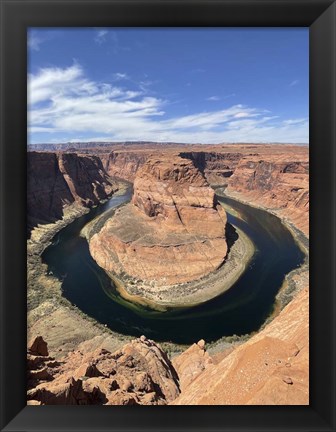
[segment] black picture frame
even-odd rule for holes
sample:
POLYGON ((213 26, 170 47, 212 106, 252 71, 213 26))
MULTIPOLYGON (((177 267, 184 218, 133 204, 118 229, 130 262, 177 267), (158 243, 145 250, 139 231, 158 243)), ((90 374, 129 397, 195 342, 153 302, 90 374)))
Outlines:
POLYGON ((0 156, 1 194, 0 198, 1 260, 1 375, 0 414, 2 431, 134 431, 138 430, 157 431, 184 431, 189 430, 224 431, 331 431, 335 430, 335 198, 335 149, 336 9, 335 0, 218 0, 206 1, 188 0, 124 1, 90 0, 1 0, 1 139, 0 156), (309 27, 310 35, 310 170, 311 220, 310 239, 310 406, 203 406, 124 407, 84 406, 26 406, 26 155, 26 70, 26 29, 30 27, 132 26, 168 27, 189 26, 309 27))

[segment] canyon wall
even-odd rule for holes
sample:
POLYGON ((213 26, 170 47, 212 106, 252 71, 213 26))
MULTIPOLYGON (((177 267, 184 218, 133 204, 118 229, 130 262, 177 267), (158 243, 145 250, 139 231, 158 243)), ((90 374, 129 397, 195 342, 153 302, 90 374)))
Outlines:
POLYGON ((106 171, 110 176, 115 177, 121 178, 132 182, 134 179, 137 171, 145 162, 148 158, 151 152, 145 151, 140 151, 136 152, 128 151, 112 151, 111 153, 107 154, 100 155, 103 165, 106 171))
POLYGON ((285 217, 299 229, 307 235, 309 231, 309 166, 308 155, 296 157, 293 155, 282 154, 266 158, 262 155, 250 156, 245 156, 241 158, 228 184, 226 191, 227 194, 244 200, 255 205, 259 205, 267 209, 274 210, 281 217, 285 217))
POLYGON ((125 273, 133 277, 162 286, 188 282, 199 278, 215 270, 222 264, 227 252, 227 246, 225 237, 226 213, 216 200, 215 194, 202 174, 194 165, 191 160, 173 156, 167 157, 163 155, 150 158, 137 173, 134 185, 134 193, 131 203, 117 210, 114 216, 106 222, 101 231, 92 237, 90 243, 90 253, 101 267, 117 274, 125 273))
POLYGON ((28 233, 34 227, 38 225, 53 222, 62 218, 65 210, 69 205, 74 204, 84 207, 90 207, 109 197, 113 192, 115 188, 103 167, 101 160, 96 156, 81 156, 71 153, 27 152, 27 207, 28 233))
POLYGON ((258 145, 192 146, 175 149, 149 146, 120 149, 108 152, 108 148, 91 149, 97 155, 45 152, 28 152, 28 221, 29 229, 38 224, 53 221, 62 218, 64 207, 74 202, 84 206, 89 206, 108 196, 113 188, 109 177, 118 177, 133 182, 137 172, 154 153, 161 152, 168 158, 178 154, 183 158, 191 160, 212 186, 227 186, 226 193, 232 196, 275 211, 281 217, 285 217, 307 236, 309 229, 309 167, 308 148, 300 146, 258 145))
POLYGON ((199 170, 204 173, 204 175, 210 184, 214 186, 226 185, 236 168, 240 160, 243 156, 243 153, 237 152, 208 152, 196 151, 194 152, 181 152, 180 156, 184 158, 191 159, 199 170))

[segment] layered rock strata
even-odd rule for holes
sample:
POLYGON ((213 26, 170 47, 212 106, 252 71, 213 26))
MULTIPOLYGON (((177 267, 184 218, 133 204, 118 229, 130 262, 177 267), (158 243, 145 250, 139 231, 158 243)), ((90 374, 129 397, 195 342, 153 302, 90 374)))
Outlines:
POLYGON ((308 235, 309 227, 309 166, 308 155, 296 159, 284 154, 265 159, 258 155, 245 157, 241 158, 230 180, 226 193, 268 209, 275 210, 278 215, 286 218, 305 234, 308 235))
POLYGON ((199 151, 195 152, 181 152, 179 156, 193 160, 194 164, 201 170, 208 181, 212 186, 226 185, 236 168, 241 158, 243 157, 243 153, 235 151, 231 152, 218 152, 214 151, 204 152, 199 151))
POLYGON ((100 231, 90 239, 90 252, 98 264, 107 271, 120 275, 126 274, 159 286, 164 286, 188 282, 199 278, 217 269, 224 261, 227 251, 227 245, 225 237, 226 214, 223 208, 217 203, 215 195, 202 174, 189 160, 174 156, 174 158, 157 157, 149 159, 139 171, 135 180, 132 202, 118 210, 112 218, 108 220, 100 231))
POLYGON ((62 219, 65 209, 73 203, 80 207, 90 207, 109 197, 116 188, 103 167, 101 160, 96 156, 80 156, 76 154, 66 153, 29 152, 27 155, 27 177, 28 181, 27 190, 27 195, 28 229, 31 230, 34 226, 51 222, 62 219))
POLYGON ((129 181, 133 181, 138 170, 146 161, 149 157, 150 153, 146 151, 130 152, 125 151, 123 152, 117 151, 113 151, 108 154, 102 155, 100 157, 107 172, 110 176, 122 178, 129 181))

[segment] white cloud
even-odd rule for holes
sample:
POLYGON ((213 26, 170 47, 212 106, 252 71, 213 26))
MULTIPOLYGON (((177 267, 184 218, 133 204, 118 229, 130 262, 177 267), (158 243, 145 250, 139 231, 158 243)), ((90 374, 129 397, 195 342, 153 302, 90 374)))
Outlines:
MULTIPOLYGON (((208 143, 253 141, 280 142, 308 142, 308 119, 281 119, 266 110, 237 104, 217 110, 202 112, 196 112, 190 115, 170 117, 165 111, 168 105, 167 101, 157 97, 151 97, 142 91, 139 82, 138 90, 90 80, 78 63, 66 68, 50 68, 42 69, 36 74, 28 76, 28 98, 29 104, 28 117, 29 135, 35 139, 41 134, 45 142, 46 133, 69 136, 69 140, 76 136, 92 137, 85 140, 106 140, 115 141, 138 140, 208 143)), ((115 74, 127 75, 119 72, 115 74)))
POLYGON ((235 117, 233 118, 243 118, 255 116, 258 114, 254 114, 250 112, 239 112, 233 116, 235 117))
POLYGON ((31 133, 39 133, 46 132, 50 133, 55 131, 51 128, 49 127, 38 127, 30 126, 32 127, 28 127, 28 132, 31 133))
POLYGON ((94 84, 89 82, 88 80, 82 77, 82 70, 78 65, 74 65, 66 69, 56 68, 51 68, 41 69, 37 75, 28 75, 28 104, 34 104, 40 102, 49 100, 60 93, 73 90, 75 92, 82 90, 86 92, 94 92, 95 90, 94 84))
POLYGON ((221 99, 217 96, 210 96, 212 97, 208 97, 207 100, 210 101, 218 101, 221 99))

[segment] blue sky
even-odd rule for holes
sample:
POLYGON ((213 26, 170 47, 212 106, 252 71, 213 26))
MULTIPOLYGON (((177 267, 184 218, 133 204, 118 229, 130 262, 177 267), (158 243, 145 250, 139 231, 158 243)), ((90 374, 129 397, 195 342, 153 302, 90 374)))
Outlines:
POLYGON ((113 28, 39 29, 31 28, 28 32, 28 143, 83 141, 166 141, 198 143, 249 142, 289 142, 308 143, 309 56, 308 29, 304 28, 222 28, 168 29, 113 28))

